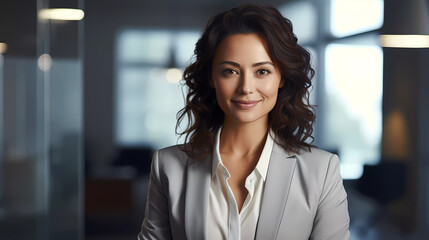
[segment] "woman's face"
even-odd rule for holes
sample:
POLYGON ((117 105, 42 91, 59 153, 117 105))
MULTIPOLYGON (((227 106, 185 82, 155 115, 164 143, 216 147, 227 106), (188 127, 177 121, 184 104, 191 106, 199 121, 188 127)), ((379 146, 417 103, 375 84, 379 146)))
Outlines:
POLYGON ((280 72, 274 64, 267 51, 267 47, 263 39, 256 34, 251 33, 249 34, 234 34, 227 37, 221 42, 217 49, 213 60, 211 86, 215 88, 216 96, 218 104, 225 114, 225 121, 230 121, 238 123, 247 123, 259 121, 263 121, 268 122, 268 114, 274 107, 276 103, 279 88, 283 85, 280 72))

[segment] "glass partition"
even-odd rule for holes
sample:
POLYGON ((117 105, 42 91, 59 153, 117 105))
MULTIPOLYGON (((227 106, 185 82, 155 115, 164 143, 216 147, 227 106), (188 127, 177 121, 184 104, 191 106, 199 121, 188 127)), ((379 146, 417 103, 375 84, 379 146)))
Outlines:
POLYGON ((57 8, 75 10, 83 8, 83 0, 65 1, 42 0, 33 1, 15 0, 0 9, 0 43, 4 43, 0 58, 0 239, 83 239, 83 180, 82 135, 82 34, 83 21, 74 15, 83 11, 55 12, 57 8))

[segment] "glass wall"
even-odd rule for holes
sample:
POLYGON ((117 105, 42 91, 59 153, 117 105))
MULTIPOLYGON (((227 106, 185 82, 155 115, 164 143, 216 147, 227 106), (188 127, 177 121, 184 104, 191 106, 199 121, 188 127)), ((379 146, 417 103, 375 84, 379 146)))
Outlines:
POLYGON ((82 130, 82 31, 83 24, 82 15, 83 0, 58 1, 50 0, 29 1, 17 0, 2 6, 0 14, 0 42, 7 46, 1 51, 0 60, 0 211, 0 239, 83 239, 83 185, 82 130), (64 8, 75 11, 52 11, 58 8, 64 8))

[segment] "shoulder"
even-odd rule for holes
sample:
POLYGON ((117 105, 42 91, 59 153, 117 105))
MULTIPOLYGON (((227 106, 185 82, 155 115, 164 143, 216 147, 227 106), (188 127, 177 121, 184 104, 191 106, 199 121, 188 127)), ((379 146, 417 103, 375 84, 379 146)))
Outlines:
POLYGON ((312 148, 310 149, 300 149, 299 153, 293 156, 296 162, 295 167, 295 173, 301 182, 305 182, 309 192, 313 193, 319 201, 326 203, 338 202, 345 199, 347 195, 344 189, 340 172, 340 162, 337 155, 317 148, 312 148), (329 199, 335 199, 331 201, 329 199))
POLYGON ((287 157, 288 158, 295 158, 299 164, 308 164, 318 166, 329 164, 331 161, 335 162, 339 162, 338 157, 338 156, 334 154, 316 147, 311 147, 310 149, 306 148, 300 148, 298 149, 298 153, 289 152, 284 149, 280 145, 276 144, 275 145, 274 149, 273 147, 273 152, 287 157))
POLYGON ((309 176, 318 177, 324 178, 329 172, 333 171, 339 173, 339 167, 340 163, 339 159, 337 155, 315 147, 312 147, 309 149, 300 148, 298 153, 286 153, 289 157, 293 157, 296 161, 296 167, 302 172, 309 176))
POLYGON ((302 176, 301 177, 306 180, 313 183, 320 191, 315 191, 321 193, 330 188, 332 184, 337 183, 342 183, 342 179, 340 173, 340 162, 338 156, 329 152, 316 148, 312 148, 309 150, 302 150, 295 156, 296 160, 296 167, 302 176))
POLYGON ((328 164, 332 161, 338 161, 338 159, 337 155, 315 147, 311 147, 310 149, 300 149, 298 154, 296 156, 298 160, 306 162, 313 164, 319 165, 319 164, 323 165, 328 164))
POLYGON ((305 149, 301 149, 299 153, 296 157, 298 161, 302 164, 308 165, 313 167, 316 170, 324 172, 327 172, 329 167, 334 167, 338 168, 339 164, 339 159, 337 155, 318 148, 313 147, 309 149, 311 150, 305 149))
POLYGON ((183 151, 182 152, 183 146, 184 145, 174 145, 172 146, 160 149, 156 151, 155 152, 153 156, 152 163, 158 169, 162 172, 167 173, 170 171, 178 171, 183 170, 186 166, 188 158, 187 154, 183 151))
POLYGON ((155 152, 155 154, 157 154, 159 159, 187 159, 187 154, 183 151, 182 150, 184 147, 183 143, 179 145, 175 145, 160 149, 155 152))

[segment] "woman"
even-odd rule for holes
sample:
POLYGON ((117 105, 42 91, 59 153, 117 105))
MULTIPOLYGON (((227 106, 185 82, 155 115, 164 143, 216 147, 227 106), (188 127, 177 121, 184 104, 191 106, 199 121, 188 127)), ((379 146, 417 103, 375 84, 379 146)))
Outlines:
POLYGON ((310 54, 298 45, 290 21, 286 19, 274 8, 255 5, 243 5, 217 15, 210 19, 202 36, 196 44, 196 61, 185 70, 184 78, 189 89, 185 106, 179 114, 179 123, 186 115, 189 120, 185 133, 187 144, 163 149, 156 152, 153 158, 145 218, 138 239, 310 239, 349 239, 349 220, 346 195, 339 172, 339 161, 336 155, 318 149, 306 142, 311 137, 314 114, 308 102, 308 92, 314 72, 310 65, 310 54))

